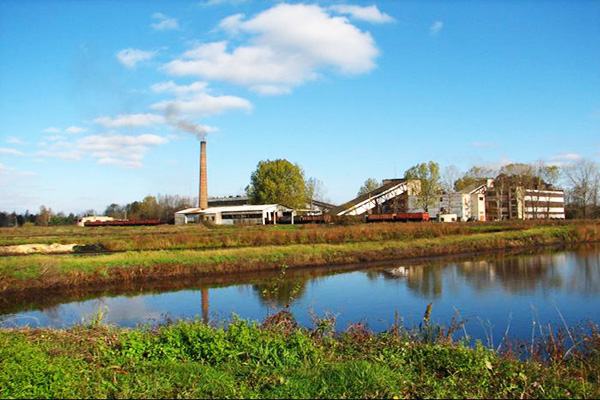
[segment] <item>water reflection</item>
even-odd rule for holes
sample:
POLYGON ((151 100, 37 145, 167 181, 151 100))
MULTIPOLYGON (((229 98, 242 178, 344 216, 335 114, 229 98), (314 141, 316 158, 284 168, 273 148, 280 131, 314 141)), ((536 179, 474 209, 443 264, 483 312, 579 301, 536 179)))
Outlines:
POLYGON ((266 306, 283 308, 290 305, 295 301, 305 296, 307 284, 309 280, 308 278, 286 279, 285 275, 275 280, 264 283, 252 285, 252 289, 261 303, 266 306))
POLYGON ((456 288, 456 284, 465 285, 478 292, 485 292, 493 288, 500 288, 509 293, 526 294, 538 291, 564 290, 568 292, 595 294, 600 292, 600 256, 598 250, 582 249, 576 252, 549 254, 538 254, 523 256, 509 256, 497 255, 489 259, 448 263, 441 261, 433 261, 423 264, 406 264, 400 263, 382 271, 369 271, 368 276, 372 281, 374 273, 380 273, 385 279, 404 281, 409 289, 417 295, 428 298, 438 298, 443 295, 444 286, 456 288))

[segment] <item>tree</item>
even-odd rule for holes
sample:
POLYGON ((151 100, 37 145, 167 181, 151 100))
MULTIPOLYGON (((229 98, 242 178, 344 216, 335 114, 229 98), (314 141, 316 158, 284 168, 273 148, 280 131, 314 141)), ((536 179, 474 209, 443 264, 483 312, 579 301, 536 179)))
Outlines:
POLYGON ((50 220, 53 215, 51 208, 47 208, 43 205, 41 206, 40 207, 40 214, 36 217, 35 222, 36 225, 41 226, 48 226, 50 220))
POLYGON ((477 166, 473 166, 460 178, 454 182, 454 187, 455 191, 459 192, 465 188, 474 184, 480 184, 485 183, 487 179, 492 177, 496 175, 496 172, 492 169, 484 167, 477 166))
MULTIPOLYGON (((537 190, 553 190, 560 177, 560 168, 557 166, 548 166, 544 161, 540 160, 533 164, 533 185, 532 189, 537 190)), ((531 196, 533 215, 534 219, 541 217, 546 218, 550 217, 551 202, 552 198, 546 194, 541 195, 537 192, 532 192, 531 196), (537 214, 543 210, 546 210, 540 215, 537 214)))
POLYGON ((320 201, 324 201, 325 191, 324 187, 323 182, 315 178, 311 177, 306 182, 305 191, 308 205, 312 205, 313 200, 320 201))
POLYGON ((419 193, 417 196, 417 204, 426 212, 428 212, 429 207, 434 205, 438 193, 440 189, 440 180, 439 165, 432 161, 415 165, 405 172, 405 180, 420 180, 420 188, 419 193))
POLYGON ((268 160, 259 162, 256 169, 251 176, 251 183, 246 188, 246 192, 252 204, 281 204, 291 208, 301 209, 305 207, 306 203, 306 186, 304 178, 304 173, 301 167, 284 159, 279 159, 272 161, 268 160))
POLYGON ((104 213, 105 216, 108 216, 117 219, 125 219, 126 217, 126 209, 125 207, 115 203, 113 203, 107 207, 104 213))
POLYGON ((584 159, 581 159, 573 164, 565 168, 565 176, 569 186, 568 193, 568 199, 571 206, 576 208, 575 215, 580 218, 587 218, 594 217, 598 206, 598 198, 600 194, 600 170, 598 164, 592 161, 584 159))
POLYGON ((374 190, 375 190, 381 186, 381 183, 377 180, 373 178, 368 178, 364 183, 359 190, 357 194, 357 197, 364 195, 374 190))
POLYGON ((450 165, 444 169, 444 170, 441 182, 441 187, 447 195, 448 203, 448 213, 452 213, 452 204, 453 206, 452 197, 452 193, 454 188, 454 184, 458 179, 460 173, 458 169, 455 165, 450 165))

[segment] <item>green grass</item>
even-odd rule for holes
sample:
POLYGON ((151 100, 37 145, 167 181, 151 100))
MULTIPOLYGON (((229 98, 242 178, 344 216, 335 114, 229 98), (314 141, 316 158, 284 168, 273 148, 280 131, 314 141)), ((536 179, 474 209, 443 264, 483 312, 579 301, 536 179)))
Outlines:
POLYGON ((293 319, 285 311, 260 324, 237 320, 226 326, 208 326, 199 322, 181 322, 156 329, 119 329, 103 326, 98 321, 66 330, 22 329, 0 331, 0 398, 54 398, 58 397, 145 398, 163 397, 184 398, 528 398, 599 397, 600 339, 597 329, 583 337, 591 345, 565 358, 562 350, 542 359, 536 357, 523 362, 507 353, 499 354, 479 344, 473 348, 446 340, 444 328, 424 325, 412 331, 397 329, 374 335, 359 324, 342 333, 330 332, 325 324, 316 323, 313 329, 298 328, 293 319))

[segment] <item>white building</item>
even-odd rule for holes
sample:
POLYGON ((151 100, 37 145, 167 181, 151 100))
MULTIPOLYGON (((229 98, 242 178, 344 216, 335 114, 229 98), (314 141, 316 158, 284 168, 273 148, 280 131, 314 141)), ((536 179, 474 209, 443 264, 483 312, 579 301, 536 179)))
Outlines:
POLYGON ((483 184, 475 185, 466 188, 460 192, 447 194, 443 194, 439 195, 434 206, 429 207, 429 213, 431 218, 435 218, 445 214, 456 214, 457 220, 462 222, 470 220, 486 221, 486 195, 487 189, 494 183, 490 178, 487 183, 483 184))
POLYGON ((108 221, 112 221, 115 219, 114 218, 106 216, 88 216, 78 219, 77 224, 79 226, 85 226, 86 221, 87 222, 91 222, 102 221, 100 222, 108 221))
POLYGON ((277 204, 270 204, 266 205, 246 205, 215 207, 211 207, 206 209, 192 208, 179 211, 175 213, 175 224, 180 225, 202 221, 208 221, 218 225, 236 225, 240 224, 251 225, 258 225, 275 224, 284 218, 291 218, 292 224, 295 213, 293 209, 277 204))

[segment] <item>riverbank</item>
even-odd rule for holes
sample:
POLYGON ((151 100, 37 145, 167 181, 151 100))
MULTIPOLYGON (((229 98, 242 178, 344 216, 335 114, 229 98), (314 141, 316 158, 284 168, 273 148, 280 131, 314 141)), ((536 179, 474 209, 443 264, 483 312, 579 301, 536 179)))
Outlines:
POLYGON ((7 398, 251 398, 586 398, 597 398, 600 394, 600 334, 594 325, 584 335, 574 337, 581 345, 572 350, 564 332, 537 342, 527 360, 520 361, 519 346, 506 346, 500 351, 486 349, 481 345, 471 348, 451 340, 453 329, 459 329, 459 324, 449 328, 428 326, 428 312, 418 328, 407 331, 396 325, 390 331, 375 335, 359 324, 339 334, 331 331, 331 320, 315 319, 313 329, 298 328, 289 313, 283 311, 258 324, 238 320, 225 327, 212 327, 199 322, 182 322, 152 330, 146 329, 126 330, 101 325, 101 314, 87 326, 79 326, 66 330, 36 329, 0 330, 0 398, 7 398))
MULTIPOLYGON (((521 229, 515 229, 516 224, 497 225, 475 225, 485 233, 456 234, 463 229, 471 229, 463 224, 453 228, 437 228, 441 225, 395 225, 383 227, 360 227, 366 232, 373 228, 372 236, 379 237, 385 231, 387 235, 398 236, 404 235, 404 239, 298 244, 263 245, 203 250, 175 250, 129 251, 100 255, 41 255, 0 257, 0 296, 20 293, 132 282, 177 279, 188 277, 215 276, 252 271, 279 269, 283 267, 292 268, 348 264, 371 261, 381 261, 524 248, 542 245, 567 244, 600 241, 600 224, 592 222, 564 223, 551 223, 520 224, 521 229), (448 234, 440 233, 440 229, 451 229, 448 234), (407 228, 413 231, 412 235, 406 235, 407 228)), ((335 229, 337 237, 344 232, 342 226, 335 229)), ((323 231, 306 231, 316 237, 323 231)), ((349 232, 353 232, 354 227, 347 227, 349 232)))

